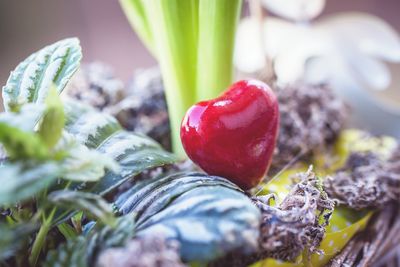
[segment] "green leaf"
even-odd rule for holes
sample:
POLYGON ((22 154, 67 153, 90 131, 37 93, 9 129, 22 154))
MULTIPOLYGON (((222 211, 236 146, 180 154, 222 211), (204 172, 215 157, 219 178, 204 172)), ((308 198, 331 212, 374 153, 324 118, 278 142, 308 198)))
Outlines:
POLYGON ((150 169, 161 166, 174 163, 177 159, 174 155, 163 150, 160 145, 148 137, 124 131, 116 120, 111 116, 97 111, 87 106, 74 102, 69 101, 66 106, 67 121, 65 129, 76 138, 81 143, 91 148, 95 149, 100 153, 114 159, 120 166, 119 172, 107 171, 103 178, 90 188, 87 187, 88 191, 95 193, 104 194, 111 191, 121 184, 138 174, 150 169))
POLYGON ((84 236, 79 236, 75 239, 71 239, 61 245, 55 250, 49 252, 45 264, 44 262, 44 267, 81 267, 94 266, 98 254, 107 248, 123 246, 126 242, 134 236, 135 225, 132 216, 125 216, 118 218, 116 227, 105 226, 98 223, 84 236))
POLYGON ((8 157, 14 160, 20 159, 24 160, 33 158, 41 160, 45 159, 49 157, 49 153, 46 146, 38 136, 33 131, 36 124, 44 112, 44 108, 36 105, 26 105, 20 109, 18 113, 0 113, 0 141, 7 152, 8 157))
POLYGON ((26 200, 34 197, 39 193, 49 187, 52 182, 54 182, 60 173, 60 170, 56 163, 50 162, 40 164, 34 163, 30 164, 27 162, 23 164, 21 163, 7 164, 0 166, 0 206, 5 206, 14 205, 18 202, 26 200))
POLYGON ((18 65, 11 73, 6 84, 3 88, 3 103, 6 111, 12 110, 16 107, 29 103, 43 103, 47 96, 51 86, 54 83, 59 91, 62 91, 71 77, 79 66, 82 56, 78 38, 70 38, 62 40, 51 45, 47 46, 30 56, 18 65))
POLYGON ((90 215, 94 218, 100 220, 106 224, 111 225, 115 225, 115 219, 113 211, 110 204, 98 195, 90 193, 81 192, 77 191, 61 190, 62 191, 54 191, 48 196, 49 200, 55 204, 68 209, 85 211, 84 212, 90 215))
POLYGON ((78 235, 74 228, 67 223, 65 222, 58 225, 57 226, 58 229, 63 235, 67 240, 70 239, 76 238, 78 235))
POLYGON ((5 260, 10 257, 15 255, 16 251, 25 243, 29 242, 29 236, 33 233, 36 228, 35 226, 30 224, 16 225, 8 225, 4 223, 0 223, 0 266, 2 266, 1 261, 5 260))
POLYGON ((74 181, 91 182, 96 181, 103 177, 108 168, 112 174, 119 169, 117 163, 112 158, 93 149, 89 149, 84 145, 77 142, 75 138, 65 132, 61 143, 57 145, 57 149, 61 151, 65 155, 63 159, 60 163, 63 170, 62 178, 68 180, 74 181))
POLYGON ((38 133, 42 140, 47 146, 50 149, 54 147, 62 136, 63 129, 65 122, 64 108, 57 91, 56 87, 52 86, 49 92, 49 94, 46 100, 46 109, 41 123, 39 129, 38 133))
POLYGON ((114 204, 122 214, 132 213, 136 215, 138 236, 160 234, 169 239, 177 239, 181 245, 181 257, 186 261, 195 261, 206 262, 217 258, 225 254, 239 249, 245 253, 253 251, 257 248, 257 242, 259 235, 260 212, 246 195, 235 185, 224 178, 195 173, 181 173, 151 180, 139 181, 128 191, 121 195, 114 204))
POLYGON ((152 35, 155 53, 160 66, 166 91, 166 96, 168 103, 168 109, 171 126, 172 143, 174 152, 184 156, 183 148, 180 141, 179 134, 180 125, 183 117, 190 106, 195 103, 196 76, 197 66, 198 28, 198 16, 199 0, 144 0, 144 5, 146 17, 149 21, 149 25, 152 35))
POLYGON ((9 158, 13 160, 21 160, 34 159, 43 160, 48 158, 49 154, 46 146, 38 136, 33 133, 29 132, 25 132, 17 128, 10 126, 8 123, 0 122, 0 141, 5 149, 9 158))
POLYGON ((199 7, 199 40, 198 49, 197 78, 196 92, 197 94, 196 102, 206 99, 211 99, 216 97, 232 83, 233 71, 233 58, 234 42, 237 24, 239 19, 242 4, 242 0, 200 0, 199 7))
POLYGON ((28 104, 23 106, 15 112, 9 113, 0 113, 0 121, 8 124, 23 131, 29 132, 33 132, 36 125, 43 115, 45 110, 45 105, 28 104))
POLYGON ((45 267, 88 267, 86 252, 86 246, 87 246, 85 237, 79 235, 77 238, 69 240, 65 243, 63 243, 59 246, 57 250, 49 251, 46 261, 43 265, 45 267))
POLYGON ((9 158, 13 160, 18 160, 35 159, 42 160, 50 158, 50 149, 54 147, 61 137, 64 125, 64 108, 55 88, 50 90, 50 94, 46 101, 46 105, 28 104, 21 107, 17 112, 0 113, 0 141, 6 149, 9 158), (34 131, 37 122, 43 117, 37 134, 34 131))
POLYGON ((120 0, 120 4, 133 28, 150 51, 157 57, 161 70, 165 87, 171 130, 173 151, 182 157, 186 157, 180 141, 179 132, 181 121, 185 113, 190 106, 199 101, 215 97, 227 87, 232 82, 234 41, 236 28, 240 15, 242 0, 120 0))

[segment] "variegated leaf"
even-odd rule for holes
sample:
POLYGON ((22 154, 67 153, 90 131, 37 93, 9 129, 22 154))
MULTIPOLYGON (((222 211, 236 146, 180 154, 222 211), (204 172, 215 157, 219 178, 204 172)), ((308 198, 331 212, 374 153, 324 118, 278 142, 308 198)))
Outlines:
POLYGON ((10 111, 13 107, 28 103, 42 103, 46 98, 51 85, 54 83, 60 92, 63 90, 67 83, 78 67, 82 56, 78 38, 70 38, 62 40, 51 45, 47 46, 30 56, 22 62, 12 71, 8 80, 2 91, 5 110, 10 111))
POLYGON ((108 225, 104 225, 98 222, 96 223, 91 222, 85 226, 90 229, 75 238, 70 239, 66 242, 62 244, 56 249, 49 251, 45 262, 43 266, 48 267, 52 267, 56 266, 61 267, 81 267, 94 266, 95 264, 96 258, 100 252, 109 248, 122 247, 128 240, 133 238, 135 233, 135 223, 131 216, 124 216, 117 219, 117 223, 112 227, 108 225))
POLYGON ((48 195, 49 200, 55 204, 65 208, 74 208, 85 212, 85 214, 89 214, 96 219, 100 220, 104 223, 112 226, 115 225, 115 219, 111 205, 99 195, 85 192, 74 191, 68 190, 57 190, 59 191, 54 191, 48 195))
POLYGON ((120 170, 116 173, 110 171, 106 172, 105 176, 90 189, 90 192, 104 194, 143 171, 153 168, 173 163, 177 160, 174 155, 162 149, 160 145, 148 137, 123 130, 115 118, 107 114, 99 112, 92 108, 71 100, 66 100, 66 114, 67 120, 66 127, 66 131, 75 136, 81 143, 110 157, 120 164, 120 170))
POLYGON ((3 261, 10 257, 15 256, 15 252, 19 250, 26 240, 29 240, 29 236, 33 234, 37 227, 33 224, 28 223, 22 224, 16 224, 10 225, 4 222, 0 222, 0 266, 8 266, 8 264, 5 264, 3 261))
POLYGON ((0 166, 0 206, 10 206, 33 197, 47 188, 56 180, 61 171, 55 162, 49 162, 41 164, 36 164, 33 166, 27 166, 27 164, 7 164, 0 166))
POLYGON ((259 232, 260 212, 245 194, 234 184, 223 178, 197 173, 181 173, 151 180, 139 181, 128 191, 121 195, 115 204, 122 214, 132 213, 136 215, 138 236, 151 235, 161 235, 169 239, 178 240, 181 244, 181 257, 186 261, 206 262, 217 258, 229 252, 239 250, 244 253, 253 251, 257 246, 259 232))

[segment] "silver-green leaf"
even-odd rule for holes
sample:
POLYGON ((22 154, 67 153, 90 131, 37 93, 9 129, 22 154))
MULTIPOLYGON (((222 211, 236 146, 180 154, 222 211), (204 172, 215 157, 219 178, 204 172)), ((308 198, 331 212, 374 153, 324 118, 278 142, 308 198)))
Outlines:
POLYGON ((107 169, 113 173, 119 170, 119 165, 110 157, 93 149, 90 149, 76 140, 74 136, 65 132, 64 132, 62 138, 55 149, 65 154, 59 166, 64 170, 61 178, 68 180, 78 182, 92 182, 97 181, 105 175, 107 169))
POLYGON ((34 159, 43 160, 49 158, 49 153, 46 146, 38 136, 31 132, 26 132, 21 130, 6 123, 0 121, 0 141, 5 149, 8 157, 13 160, 21 160, 34 159))
POLYGON ((176 162, 176 157, 172 154, 162 149, 160 145, 148 137, 123 130, 115 118, 107 114, 99 112, 90 107, 84 105, 71 100, 66 102, 66 116, 67 120, 65 129, 76 138, 81 143, 92 149, 96 149, 99 152, 113 159, 120 165, 120 169, 117 173, 112 171, 106 172, 104 177, 88 190, 94 193, 104 194, 110 191, 136 175, 146 170, 176 162))
POLYGON ((17 107, 27 103, 43 103, 46 98, 52 84, 54 83, 59 91, 62 91, 71 77, 75 72, 79 66, 82 55, 78 38, 69 38, 57 42, 51 45, 45 47, 30 56, 22 62, 12 71, 8 80, 2 91, 3 99, 3 103, 6 111, 12 110, 17 107))
POLYGON ((132 188, 120 196, 115 204, 122 214, 132 213, 136 215, 138 236, 153 235, 160 235, 170 239, 178 240, 181 245, 181 257, 186 261, 207 262, 213 260, 233 251, 239 250, 244 253, 253 252, 257 247, 257 241, 259 236, 260 212, 246 195, 234 184, 223 178, 197 173, 181 173, 151 180, 137 182, 132 188))
POLYGON ((44 106, 29 104, 21 108, 18 112, 6 113, 0 113, 0 142, 5 149, 9 158, 13 160, 18 160, 37 159, 42 160, 48 158, 49 154, 47 147, 40 137, 33 132, 35 125, 42 115, 44 111, 44 106))
POLYGON ((75 238, 67 240, 67 242, 60 245, 58 248, 51 251, 47 254, 46 262, 42 266, 49 267, 81 267, 94 266, 98 254, 105 249, 122 246, 135 235, 135 224, 132 216, 124 216, 117 219, 116 225, 113 227, 99 223, 94 224, 90 223, 90 230, 75 238))
POLYGON ((48 197, 50 201, 65 208, 70 209, 74 209, 83 211, 87 214, 91 215, 93 218, 98 219, 106 224, 111 225, 111 226, 115 225, 115 219, 113 211, 111 205, 104 200, 103 198, 96 194, 84 192, 65 190, 61 190, 52 192, 48 197))
POLYGON ((0 206, 5 206, 14 205, 18 202, 26 200, 34 197, 39 193, 49 187, 57 178, 60 173, 60 169, 56 163, 50 162, 39 164, 36 162, 31 166, 26 164, 16 163, 12 164, 7 164, 0 166, 0 206))
POLYGON ((16 256, 15 254, 21 246, 29 240, 29 236, 38 228, 34 225, 29 223, 24 224, 20 224, 10 225, 6 223, 0 222, 0 266, 9 266, 7 265, 2 265, 2 261, 12 256, 16 256))

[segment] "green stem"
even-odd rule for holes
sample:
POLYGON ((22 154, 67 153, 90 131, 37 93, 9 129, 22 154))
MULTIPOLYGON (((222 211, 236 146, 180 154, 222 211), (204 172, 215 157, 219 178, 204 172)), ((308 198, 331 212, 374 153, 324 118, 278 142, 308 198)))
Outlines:
POLYGON ((157 54, 165 85, 171 128, 173 151, 181 156, 185 156, 181 143, 179 135, 180 127, 181 122, 186 111, 195 101, 196 76, 197 54, 198 28, 198 0, 146 0, 145 5, 146 13, 151 20, 150 26, 157 54))
POLYGON ((56 208, 52 208, 54 209, 52 210, 47 218, 46 219, 45 215, 42 221, 42 224, 37 234, 34 242, 32 248, 31 253, 29 257, 29 262, 31 266, 36 266, 37 262, 39 256, 45 241, 48 233, 50 230, 52 226, 52 219, 56 211, 56 208))
POLYGON ((198 51, 197 80, 196 93, 197 101, 214 98, 216 97, 232 83, 233 71, 233 55, 236 29, 239 18, 242 2, 242 0, 200 0, 199 11, 199 40, 198 51))
POLYGON ((198 101, 215 97, 232 82, 233 70, 233 53, 235 33, 241 8, 242 0, 120 0, 121 5, 131 24, 146 45, 157 57, 162 73, 165 89, 170 121, 173 151, 183 157, 185 154, 182 147, 179 135, 181 121, 188 108, 198 101))

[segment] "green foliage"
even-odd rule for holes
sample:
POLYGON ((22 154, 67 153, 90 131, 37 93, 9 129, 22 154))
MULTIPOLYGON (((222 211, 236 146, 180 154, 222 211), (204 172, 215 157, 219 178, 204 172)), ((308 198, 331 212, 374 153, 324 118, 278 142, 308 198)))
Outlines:
POLYGON ((97 151, 89 149, 84 145, 79 143, 73 136, 65 132, 64 135, 57 147, 59 154, 66 154, 60 164, 60 166, 64 171, 61 177, 67 180, 78 182, 93 182, 98 180, 105 175, 105 169, 109 169, 112 174, 119 169, 118 164, 109 157, 97 151))
POLYGON ((33 133, 23 131, 4 122, 0 122, 0 141, 5 149, 9 158, 12 160, 21 159, 27 159, 34 158, 39 160, 43 160, 49 157, 47 148, 40 137, 33 133))
POLYGON ((76 238, 70 239, 65 243, 61 245, 55 250, 51 251, 48 256, 44 265, 46 267, 68 267, 72 266, 81 267, 93 266, 97 256, 100 252, 108 248, 123 246, 126 242, 134 236, 135 226, 132 216, 124 216, 117 219, 115 227, 99 224, 90 229, 86 236, 79 236, 76 238))
POLYGON ((57 225, 57 229, 62 233, 66 240, 70 239, 76 238, 78 237, 78 233, 77 232, 72 226, 65 222, 57 225))
POLYGON ((232 83, 233 75, 233 58, 234 42, 237 24, 239 19, 242 4, 242 0, 200 0, 199 7, 199 33, 196 93, 196 101, 198 101, 215 98, 232 83))
POLYGON ((34 225, 30 224, 13 225, 9 225, 5 223, 0 223, 0 267, 3 261, 10 257, 14 255, 19 248, 25 243, 29 237, 29 235, 33 233, 36 228, 34 225))
MULTIPOLYGON (((15 235, 27 244, 29 239, 31 247, 26 249, 25 253, 30 252, 29 259, 30 265, 36 265, 43 246, 47 239, 47 235, 54 225, 56 219, 67 219, 71 214, 81 210, 87 214, 111 225, 115 224, 115 218, 109 205, 98 195, 75 191, 59 190, 68 188, 72 182, 86 183, 98 181, 105 173, 105 169, 118 170, 117 164, 113 159, 78 142, 74 136, 65 132, 64 128, 66 120, 63 104, 58 95, 79 65, 81 53, 78 39, 67 39, 44 48, 31 56, 21 63, 11 75, 7 83, 3 88, 3 101, 7 112, 0 114, 0 141, 7 157, 0 167, 0 208, 10 207, 13 211, 4 217, 8 224, 1 225, 4 236, 0 239, 1 259, 14 255, 19 247, 18 242, 13 242, 11 238, 15 235), (31 231, 28 236, 17 236, 18 229, 11 226, 25 223, 39 225, 39 229, 34 236, 31 231)), ((66 224, 59 227, 60 231, 71 238, 76 231, 66 224)), ((0 222, 4 219, 0 213, 0 222)), ((26 265, 25 261, 17 264, 26 265)), ((26 255, 22 258, 27 259, 26 255)))
POLYGON ((47 234, 56 227, 69 242, 61 246, 58 254, 53 253, 54 266, 86 266, 94 260, 97 252, 109 247, 121 245, 134 234, 133 219, 116 219, 111 207, 101 196, 112 191, 119 185, 146 170, 175 162, 176 158, 171 154, 165 151, 155 142, 149 138, 124 131, 113 117, 96 111, 90 107, 69 101, 65 105, 58 96, 79 65, 81 54, 78 39, 67 39, 49 46, 30 56, 16 68, 3 88, 3 100, 7 112, 0 114, 0 141, 7 158, 0 164, 0 209, 9 207, 13 211, 8 215, 0 215, 0 222, 6 220, 8 224, 0 224, 1 231, 4 236, 0 237, 0 261, 13 255, 16 265, 26 266, 28 257, 31 267, 41 263, 40 255, 46 255, 45 242, 56 242, 47 234), (82 218, 92 218, 96 220, 96 226, 86 237, 80 236, 82 218), (29 232, 11 225, 38 225, 29 232), (23 262, 15 261, 17 253, 22 253, 23 262), (67 222, 72 217, 73 227, 67 222), (22 252, 22 244, 28 246, 22 252), (18 242, 13 238, 21 238, 18 242))
POLYGON ((5 149, 9 158, 12 160, 23 159, 32 159, 43 160, 49 158, 48 150, 46 146, 38 135, 33 132, 35 125, 44 112, 43 106, 26 105, 28 106, 22 108, 16 113, 4 113, 0 114, 0 141, 5 149))
POLYGON ((51 251, 48 255, 46 262, 43 267, 84 267, 89 266, 87 262, 86 255, 86 238, 83 236, 78 236, 78 237, 59 246, 57 251, 51 251))
POLYGON ((55 90, 46 101, 46 106, 37 104, 38 109, 22 107, 18 113, 4 113, 0 115, 0 140, 6 151, 7 155, 14 164, 5 164, 0 167, 0 181, 4 183, 0 190, 0 204, 4 206, 23 201, 30 197, 32 198, 48 187, 58 178, 82 182, 95 181, 102 177, 105 173, 104 169, 109 168, 113 170, 117 170, 117 164, 111 159, 78 143, 72 136, 66 133, 60 138, 63 133, 64 121, 64 108, 55 90), (33 118, 40 119, 40 115, 43 115, 38 132, 33 132, 34 124, 24 119, 25 115, 29 119, 33 118))
POLYGON ((60 169, 55 162, 48 162, 40 164, 33 163, 28 165, 22 163, 6 164, 0 167, 0 206, 10 206, 16 203, 27 200, 28 198, 32 198, 50 186, 52 182, 54 182, 60 173, 60 169))
MULTIPOLYGON (((159 231, 167 237, 182 242, 181 253, 184 259, 205 262, 237 249, 253 249, 258 237, 259 211, 239 188, 225 179, 196 173, 161 176, 156 179, 147 179, 146 174, 151 169, 175 163, 178 158, 164 150, 156 142, 145 136, 125 131, 113 117, 71 100, 61 101, 56 92, 61 92, 79 65, 81 54, 79 43, 77 39, 67 39, 49 46, 32 55, 16 68, 3 88, 3 100, 7 112, 0 114, 0 142, 6 153, 6 158, 0 165, 0 209, 9 208, 13 212, 5 215, 0 214, 0 262, 20 266, 38 266, 93 266, 99 253, 108 248, 121 246, 137 234, 144 236, 159 231), (115 205, 123 216, 116 218, 111 206, 101 196, 109 195, 123 183, 133 179, 133 187, 121 195, 115 205), (88 218, 95 220, 82 227, 88 218), (57 249, 48 251, 58 244, 57 249)), ((182 48, 192 53, 187 59, 172 59, 165 56, 161 63, 164 70, 170 62, 183 63, 195 70, 197 51, 191 46, 197 43, 197 21, 191 21, 191 15, 196 17, 198 0, 185 2, 184 7, 178 6, 178 1, 166 1, 171 5, 151 0, 148 5, 157 8, 151 13, 164 15, 160 21, 166 21, 169 26, 181 24, 184 30, 178 45, 169 43, 178 57, 182 48), (183 25, 177 17, 184 18, 189 24, 183 25), (174 18, 173 9, 180 12, 174 18), (191 12, 189 18, 185 11, 191 12)), ((195 84, 195 75, 178 73, 186 82, 169 80, 168 85, 177 84, 181 86, 195 84)), ((169 39, 160 29, 161 36, 148 35, 149 42, 154 39, 169 39)), ((179 103, 179 112, 183 112, 188 103, 179 103)), ((149 9, 140 10, 143 19, 149 9)), ((146 25, 154 31, 156 25, 146 25)), ((174 34, 182 33, 175 29, 174 34)))
POLYGON ((50 90, 48 96, 46 100, 46 107, 41 124, 39 128, 38 133, 42 140, 47 146, 50 149, 55 146, 62 135, 63 129, 65 122, 65 118, 63 105, 57 92, 57 89, 53 86, 50 90))
POLYGON ((115 204, 122 214, 136 213, 137 228, 138 236, 152 235, 156 232, 166 237, 178 240, 181 244, 181 257, 185 260, 206 262, 217 258, 229 252, 239 249, 244 252, 249 252, 256 249, 259 232, 259 222, 261 214, 247 196, 234 184, 223 178, 196 173, 181 173, 136 183, 132 188, 120 196, 115 204))
POLYGON ((43 103, 47 97, 49 91, 53 83, 55 84, 60 93, 63 90, 67 83, 79 66, 82 56, 78 38, 68 38, 45 47, 32 55, 19 64, 11 74, 6 84, 3 88, 3 103, 6 111, 10 111, 18 107, 27 103, 43 103))
POLYGON ((115 225, 115 219, 113 211, 110 204, 108 203, 102 198, 99 195, 90 193, 84 192, 65 190, 61 190, 52 192, 48 197, 51 202, 62 207, 75 210, 79 210, 84 211, 87 215, 91 215, 95 219, 97 219, 108 225, 115 225))
POLYGON ((68 101, 66 104, 67 121, 65 129, 81 143, 115 160, 120 166, 119 172, 107 171, 101 180, 93 185, 87 185, 85 189, 93 193, 105 194, 140 173, 146 170, 176 162, 176 157, 162 149, 159 144, 147 137, 129 132, 123 130, 115 118, 73 101, 68 101))

